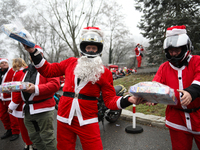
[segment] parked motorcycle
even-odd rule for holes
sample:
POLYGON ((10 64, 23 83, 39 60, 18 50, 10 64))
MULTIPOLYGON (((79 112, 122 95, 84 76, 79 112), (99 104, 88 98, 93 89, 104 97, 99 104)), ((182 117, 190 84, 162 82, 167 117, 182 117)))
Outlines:
POLYGON ((54 95, 54 99, 56 103, 55 105, 55 109, 58 110, 58 105, 61 95, 60 94, 56 92, 54 95))
MULTIPOLYGON (((101 94, 100 93, 100 97, 98 99, 98 117, 99 123, 101 120, 103 124, 104 120, 104 117, 108 122, 112 123, 116 122, 120 116, 122 111, 121 109, 119 110, 113 110, 109 109, 106 107, 101 94)), ((124 92, 125 94, 126 88, 122 85, 118 85, 114 87, 116 92, 116 95, 119 96, 123 96, 124 92)))
MULTIPOLYGON (((101 93, 100 96, 98 99, 98 104, 97 102, 98 108, 98 121, 101 122, 101 120, 103 125, 104 121, 104 117, 108 122, 112 123, 116 122, 120 116, 122 111, 121 109, 119 110, 111 110, 106 107, 103 100, 102 95, 101 93)), ((126 88, 122 85, 118 85, 114 87, 116 92, 116 95, 119 96, 124 96, 122 95, 126 92, 126 88)), ((59 93, 55 93, 54 96, 54 98, 56 103, 55 107, 57 111, 58 107, 59 100, 61 96, 59 93)))

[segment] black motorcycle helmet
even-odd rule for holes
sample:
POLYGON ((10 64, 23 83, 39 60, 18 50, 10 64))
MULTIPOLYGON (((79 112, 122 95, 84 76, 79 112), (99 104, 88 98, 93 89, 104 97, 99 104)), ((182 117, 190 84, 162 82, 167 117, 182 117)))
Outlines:
POLYGON ((103 49, 103 34, 99 28, 97 27, 87 27, 83 29, 80 40, 81 41, 80 44, 80 50, 79 50, 81 54, 81 55, 91 57, 89 58, 93 57, 92 58, 97 56, 101 56, 103 49), (87 45, 93 45, 97 46, 98 50, 98 51, 94 53, 95 52, 86 52, 85 48, 86 48, 87 45))
POLYGON ((175 26, 167 29, 166 35, 166 39, 164 41, 163 47, 165 51, 165 55, 168 61, 174 66, 180 68, 184 65, 187 66, 188 62, 187 61, 189 57, 190 53, 193 49, 192 43, 191 43, 190 39, 186 33, 186 31, 185 26, 175 26), (174 48, 172 47, 178 48, 176 47, 181 47, 181 53, 177 56, 175 57, 170 55, 168 51, 170 48, 174 48))

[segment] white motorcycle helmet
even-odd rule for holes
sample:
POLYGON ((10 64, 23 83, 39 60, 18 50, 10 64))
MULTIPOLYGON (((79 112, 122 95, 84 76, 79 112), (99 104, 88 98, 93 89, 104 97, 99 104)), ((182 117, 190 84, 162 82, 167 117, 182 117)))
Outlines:
POLYGON ((165 51, 165 55, 167 59, 170 63, 176 67, 180 68, 181 67, 184 65, 187 65, 187 59, 188 59, 190 54, 193 49, 192 43, 191 43, 190 39, 186 33, 186 28, 183 24, 182 26, 174 26, 167 29, 166 34, 166 39, 164 41, 163 47, 165 51), (170 55, 168 51, 169 49, 174 47, 181 47, 181 53, 176 57, 170 55))
POLYGON ((103 49, 103 34, 99 28, 97 27, 87 27, 83 29, 80 39, 80 50, 79 50, 81 54, 81 55, 86 56, 90 58, 93 58, 97 56, 101 56, 103 49), (95 52, 86 52, 85 48, 86 48, 87 45, 96 45, 98 47, 98 51, 94 53, 95 52))

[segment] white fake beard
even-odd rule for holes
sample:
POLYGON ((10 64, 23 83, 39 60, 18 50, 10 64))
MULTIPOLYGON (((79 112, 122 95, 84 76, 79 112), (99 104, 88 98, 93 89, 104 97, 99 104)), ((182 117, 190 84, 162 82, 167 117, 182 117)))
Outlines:
POLYGON ((82 56, 78 59, 78 63, 74 71, 75 76, 76 76, 82 80, 80 81, 84 81, 88 82, 91 81, 93 85, 96 81, 98 81, 101 76, 102 73, 104 73, 104 69, 102 61, 100 56, 98 56, 94 58, 89 58, 86 56, 82 56))

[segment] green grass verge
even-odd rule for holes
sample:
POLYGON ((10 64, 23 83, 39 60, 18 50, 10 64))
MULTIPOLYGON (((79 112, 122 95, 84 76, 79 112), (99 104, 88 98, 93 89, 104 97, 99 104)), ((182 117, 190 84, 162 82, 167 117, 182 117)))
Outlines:
MULTIPOLYGON (((133 75, 126 76, 122 78, 115 80, 114 81, 114 85, 118 85, 120 84, 124 85, 128 92, 129 87, 140 82, 148 81, 152 81, 153 78, 155 74, 131 74, 133 75)), ((136 112, 140 112, 145 114, 149 114, 153 115, 160 116, 164 117, 165 115, 165 110, 167 105, 162 104, 158 104, 154 106, 148 106, 145 104, 141 104, 136 106, 136 112)), ((130 106, 125 109, 132 111, 132 106, 130 106)))

